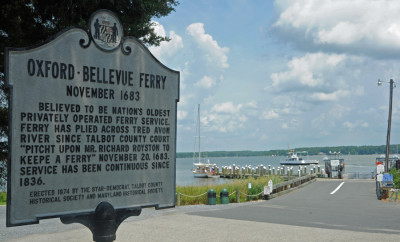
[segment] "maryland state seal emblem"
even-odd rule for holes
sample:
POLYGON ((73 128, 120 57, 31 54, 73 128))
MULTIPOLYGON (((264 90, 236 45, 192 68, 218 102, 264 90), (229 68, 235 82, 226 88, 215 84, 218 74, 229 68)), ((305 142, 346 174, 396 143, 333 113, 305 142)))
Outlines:
POLYGON ((96 45, 101 49, 107 51, 112 51, 120 45, 123 34, 123 28, 121 23, 118 17, 112 12, 108 10, 99 10, 92 14, 89 23, 89 27, 91 36, 96 45))

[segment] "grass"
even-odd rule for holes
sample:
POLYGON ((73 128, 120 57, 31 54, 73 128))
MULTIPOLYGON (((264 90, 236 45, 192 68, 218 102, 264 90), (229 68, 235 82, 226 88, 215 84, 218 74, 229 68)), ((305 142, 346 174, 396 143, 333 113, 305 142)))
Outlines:
MULTIPOLYGON (((229 203, 236 202, 236 190, 239 189, 240 193, 240 202, 248 201, 248 198, 245 194, 254 195, 258 194, 264 191, 264 186, 268 185, 269 180, 272 180, 274 184, 278 183, 283 182, 282 178, 278 176, 268 176, 270 177, 265 177, 242 179, 236 179, 231 183, 209 186, 176 186, 176 192, 181 194, 180 197, 180 205, 186 205, 207 204, 208 199, 207 197, 207 193, 210 189, 214 189, 216 193, 217 197, 217 203, 221 203, 219 197, 220 193, 223 189, 227 189, 229 194, 229 203), (248 183, 252 183, 251 189, 248 189, 248 183), (201 194, 205 195, 199 196, 201 194)), ((258 196, 252 196, 249 200, 257 200, 262 197, 262 194, 258 196)))
MULTIPOLYGON (((233 203, 236 202, 236 190, 239 189, 240 193, 240 202, 248 201, 248 198, 245 194, 254 195, 258 194, 264 191, 264 186, 268 185, 269 180, 272 180, 274 184, 278 183, 283 182, 283 178, 276 176, 268 176, 270 177, 265 177, 242 179, 236 179, 231 183, 209 186, 177 186, 175 191, 180 193, 180 205, 186 205, 207 204, 208 199, 207 197, 207 193, 210 189, 214 189, 216 193, 217 197, 216 203, 220 203, 219 197, 220 193, 223 189, 227 189, 229 194, 229 203, 233 203), (251 189, 248 189, 248 183, 252 183, 251 189), (201 194, 205 195, 199 196, 201 194)), ((0 192, 0 205, 6 205, 7 197, 7 192, 0 192)), ((262 194, 258 196, 252 196, 249 200, 257 200, 262 197, 262 194)))
POLYGON ((0 192, 0 205, 6 205, 7 199, 7 193, 5 192, 0 192))
POLYGON ((400 195, 398 192, 396 195, 396 192, 389 192, 388 194, 388 198, 386 199, 396 201, 400 201, 400 195), (397 194, 397 198, 396 196, 397 194))

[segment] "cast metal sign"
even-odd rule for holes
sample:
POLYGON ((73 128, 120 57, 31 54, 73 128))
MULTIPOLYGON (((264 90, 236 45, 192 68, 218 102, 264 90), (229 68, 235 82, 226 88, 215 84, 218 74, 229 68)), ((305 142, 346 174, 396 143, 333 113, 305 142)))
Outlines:
POLYGON ((154 206, 158 209, 173 207, 175 202, 176 150, 176 129, 177 103, 179 99, 179 73, 166 67, 153 57, 146 47, 133 37, 124 37, 122 26, 118 18, 111 11, 99 10, 93 14, 89 22, 89 32, 78 28, 67 29, 42 45, 29 48, 6 48, 6 78, 10 93, 9 175, 8 184, 7 226, 37 223, 39 219, 93 211, 99 203, 105 201, 117 208, 147 207, 154 206))

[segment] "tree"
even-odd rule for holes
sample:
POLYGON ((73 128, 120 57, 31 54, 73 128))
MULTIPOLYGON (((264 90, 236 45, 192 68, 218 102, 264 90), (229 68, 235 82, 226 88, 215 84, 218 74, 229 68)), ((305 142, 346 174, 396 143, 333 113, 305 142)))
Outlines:
POLYGON ((0 0, 0 83, 0 189, 6 173, 5 166, 5 162, 7 158, 8 146, 7 140, 8 130, 8 94, 5 83, 4 69, 5 65, 4 51, 5 47, 26 47, 34 45, 46 40, 60 31, 70 26, 80 27, 84 29, 88 28, 87 24, 92 13, 99 9, 107 9, 113 11, 119 18, 124 25, 124 36, 133 36, 139 39, 148 46, 158 46, 163 41, 169 41, 169 38, 165 36, 159 36, 154 32, 152 18, 158 18, 169 15, 179 3, 175 0, 61 0, 0 0))

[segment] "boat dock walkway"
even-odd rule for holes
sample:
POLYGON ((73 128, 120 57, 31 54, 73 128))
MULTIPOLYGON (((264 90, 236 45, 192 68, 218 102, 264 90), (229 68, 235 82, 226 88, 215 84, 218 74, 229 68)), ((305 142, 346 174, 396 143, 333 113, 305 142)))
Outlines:
POLYGON ((216 174, 220 176, 220 178, 240 179, 252 177, 258 177, 274 175, 282 176, 286 176, 290 177, 297 176, 299 177, 307 175, 319 175, 324 173, 323 169, 321 169, 320 165, 300 166, 287 166, 283 165, 275 169, 275 167, 261 165, 256 167, 248 166, 244 166, 240 167, 240 166, 233 165, 231 166, 223 166, 221 169, 217 167, 216 174), (298 167, 298 169, 295 168, 298 167))

